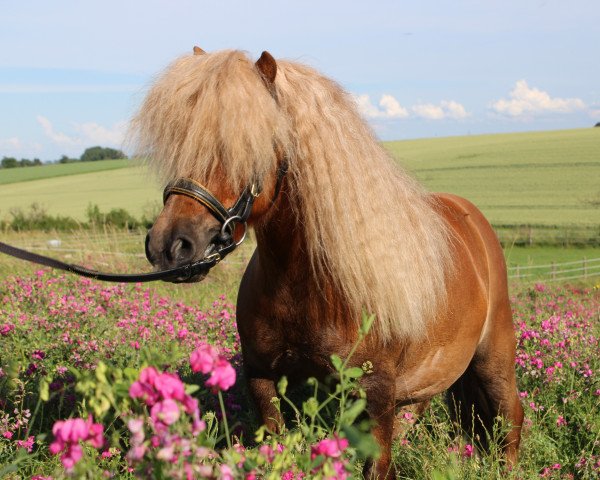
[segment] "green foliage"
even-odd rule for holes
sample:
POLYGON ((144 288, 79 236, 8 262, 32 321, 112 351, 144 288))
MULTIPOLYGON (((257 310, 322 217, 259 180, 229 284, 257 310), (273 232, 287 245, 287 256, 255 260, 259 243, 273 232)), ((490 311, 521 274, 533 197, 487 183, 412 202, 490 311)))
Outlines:
POLYGON ((17 159, 12 157, 3 157, 0 163, 0 167, 7 169, 11 168, 15 168, 19 166, 18 163, 17 159))
POLYGON ((16 208, 10 210, 11 219, 7 221, 0 221, 0 228, 5 229, 9 228, 17 232, 38 230, 45 231, 71 231, 82 228, 93 229, 108 227, 131 230, 149 226, 149 220, 145 219, 139 220, 132 216, 127 210, 121 208, 113 209, 103 213, 98 206, 89 204, 86 212, 88 223, 83 223, 69 217, 59 215, 55 216, 48 214, 45 208, 35 202, 26 211, 16 208))
POLYGON ((79 160, 84 162, 104 160, 119 159, 126 159, 127 157, 122 151, 111 148, 105 148, 98 146, 87 148, 81 156, 79 160))
POLYGON ((116 209, 112 209, 107 213, 102 213, 97 205, 93 205, 89 204, 86 213, 90 227, 109 226, 119 228, 135 229, 141 226, 141 222, 136 219, 128 212, 124 209, 120 208, 116 209))
POLYGON ((50 231, 55 230, 70 231, 78 228, 80 223, 69 217, 49 215, 44 207, 34 202, 27 211, 15 208, 10 211, 11 219, 5 226, 17 231, 28 231, 35 230, 50 231))

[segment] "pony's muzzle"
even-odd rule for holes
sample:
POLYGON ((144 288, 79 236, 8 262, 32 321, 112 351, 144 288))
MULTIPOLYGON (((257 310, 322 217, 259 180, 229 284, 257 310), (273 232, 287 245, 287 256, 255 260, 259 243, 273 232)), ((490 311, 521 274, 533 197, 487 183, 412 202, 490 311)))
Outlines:
POLYGON ((146 257, 153 266, 159 266, 163 268, 171 268, 189 263, 195 260, 196 248, 195 242, 191 237, 181 234, 177 235, 171 240, 167 241, 161 246, 156 245, 158 242, 153 241, 152 231, 149 231, 146 237, 145 246, 146 257))

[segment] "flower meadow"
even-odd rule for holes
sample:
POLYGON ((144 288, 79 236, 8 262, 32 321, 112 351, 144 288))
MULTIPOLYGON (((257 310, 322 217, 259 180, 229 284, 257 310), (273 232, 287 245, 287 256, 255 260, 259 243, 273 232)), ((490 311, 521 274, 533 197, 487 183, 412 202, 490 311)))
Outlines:
MULTIPOLYGON (((44 270, 30 277, 15 277, 0 281, 0 478, 41 480, 67 478, 296 479, 358 479, 366 458, 377 454, 377 446, 369 432, 370 423, 362 415, 367 401, 359 380, 373 366, 349 367, 346 359, 332 358, 336 381, 324 386, 313 380, 292 389, 284 378, 278 383, 279 398, 273 400, 287 418, 279 433, 268 431, 258 423, 246 393, 234 308, 224 295, 216 299, 210 308, 203 309, 161 296, 148 287, 105 284, 70 276, 59 276, 44 270)), ((420 419, 409 412, 399 413, 401 432, 395 445, 395 462, 402 479, 520 478, 587 479, 600 478, 600 383, 599 378, 600 290, 537 285, 516 294, 512 300, 518 346, 515 361, 519 391, 526 413, 520 464, 509 470, 498 448, 482 453, 477 448, 477 438, 457 434, 442 397, 436 399, 420 419)), ((507 426, 500 421, 489 435, 500 439, 507 426)), ((366 334, 371 318, 364 317, 362 335, 366 334)))

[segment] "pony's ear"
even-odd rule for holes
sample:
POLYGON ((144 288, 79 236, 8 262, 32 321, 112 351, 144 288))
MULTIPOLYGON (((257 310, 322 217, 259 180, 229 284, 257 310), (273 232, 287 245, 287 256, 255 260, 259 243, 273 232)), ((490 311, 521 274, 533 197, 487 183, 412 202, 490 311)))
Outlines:
POLYGON ((263 51, 261 56, 256 62, 256 66, 260 73, 262 74, 263 78, 269 87, 273 85, 276 76, 277 70, 277 65, 275 60, 271 54, 267 51, 263 51))
POLYGON ((193 49, 193 54, 196 55, 202 55, 206 53, 204 50, 197 46, 194 46, 193 49))

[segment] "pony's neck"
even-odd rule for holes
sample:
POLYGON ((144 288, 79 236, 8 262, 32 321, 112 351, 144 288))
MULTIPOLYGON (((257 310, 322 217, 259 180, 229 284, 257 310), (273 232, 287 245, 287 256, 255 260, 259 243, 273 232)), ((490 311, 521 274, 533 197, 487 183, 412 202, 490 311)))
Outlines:
MULTIPOLYGON (((307 252, 303 233, 301 229, 301 222, 298 216, 296 207, 292 205, 292 201, 288 192, 288 183, 284 180, 283 184, 277 198, 271 208, 265 214, 265 218, 260 220, 255 227, 259 257, 264 268, 271 270, 282 269, 287 269, 291 263, 297 263, 302 252, 307 252)), ((307 265, 308 257, 303 263, 307 265)))

